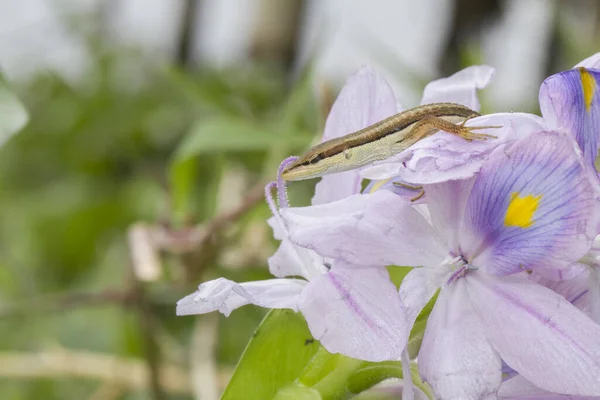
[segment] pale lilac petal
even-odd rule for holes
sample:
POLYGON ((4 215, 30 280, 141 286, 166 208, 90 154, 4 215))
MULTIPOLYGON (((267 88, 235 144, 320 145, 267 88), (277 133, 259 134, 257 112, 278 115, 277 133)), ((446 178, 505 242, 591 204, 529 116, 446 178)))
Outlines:
POLYGON ((490 153, 500 145, 513 142, 519 139, 526 137, 532 133, 546 130, 547 126, 541 118, 532 114, 520 113, 500 113, 481 116, 468 121, 466 126, 501 126, 501 128, 494 128, 477 130, 476 133, 486 133, 498 137, 494 139, 467 141, 453 134, 443 132, 439 132, 418 142, 402 153, 387 160, 361 170, 361 175, 368 179, 386 179, 399 176, 409 182, 424 184, 431 184, 456 179, 464 179, 472 177, 480 169, 490 153))
MULTIPOLYGON (((492 155, 479 174, 471 192, 465 217, 465 234, 461 243, 463 254, 475 265, 500 274, 509 274, 527 269, 538 270, 567 269, 588 251, 595 236, 597 223, 597 205, 593 188, 587 177, 587 172, 574 142, 568 135, 553 132, 531 134, 508 149, 499 148, 492 155), (534 204, 532 198, 538 198, 531 217, 520 216, 517 222, 506 219, 513 197, 518 200, 531 196, 528 204, 534 204)), ((521 212, 514 215, 528 215, 521 212)))
POLYGON ((412 378, 412 374, 408 346, 405 346, 401 354, 402 371, 403 375, 403 381, 404 385, 402 393, 402 400, 415 400, 415 387, 412 378))
POLYGON ((378 190, 388 190, 394 193, 403 199, 404 201, 409 202, 414 205, 427 203, 427 196, 425 192, 419 199, 415 199, 421 194, 422 189, 416 188, 411 184, 399 178, 393 178, 380 181, 371 181, 364 190, 363 193, 373 193, 378 190), (401 186, 404 184, 409 186, 401 186))
POLYGON ((206 282, 200 285, 197 291, 181 299, 177 303, 176 311, 177 315, 203 314, 217 310, 227 316, 235 309, 248 304, 253 304, 268 308, 286 308, 297 310, 298 297, 306 285, 306 281, 295 279, 274 279, 262 281, 245 282, 239 284, 224 278, 218 279, 206 282))
POLYGON ((275 277, 301 276, 308 280, 316 274, 325 273, 327 270, 324 265, 326 261, 323 257, 308 249, 302 248, 290 242, 287 236, 287 230, 281 226, 281 218, 270 217, 267 221, 269 225, 273 228, 275 238, 281 240, 280 246, 273 256, 268 259, 269 270, 275 277))
POLYGON ((484 323, 486 336, 505 362, 525 378, 542 389, 560 393, 580 395, 600 395, 600 327, 560 295, 521 276, 494 276, 479 271, 466 276, 467 288, 473 306, 484 323))
POLYGON ((590 268, 589 279, 589 295, 588 299, 589 309, 589 315, 596 323, 600 324, 600 266, 593 266, 590 268))
POLYGON ((587 70, 582 68, 562 72, 551 76, 544 81, 540 87, 539 98, 540 106, 543 117, 557 128, 564 129, 574 137, 582 150, 587 163, 593 167, 600 145, 600 70, 587 70))
POLYGON ((408 338, 409 331, 404 321, 404 316, 395 286, 391 281, 385 268, 362 268, 336 263, 329 272, 313 279, 306 287, 298 307, 305 317, 312 334, 330 353, 341 353, 350 357, 371 361, 396 360, 400 358, 401 352, 408 338))
MULTIPOLYGON (((390 86, 383 78, 368 67, 363 67, 347 81, 332 107, 326 122, 322 141, 334 139, 362 129, 397 113, 396 99, 390 86)), ((357 170, 324 176, 316 186, 315 195, 312 200, 313 205, 328 203, 360 192, 361 186, 361 179, 357 170)))
POLYGON ((406 317, 407 325, 411 328, 420 313, 436 292, 448 279, 452 273, 451 269, 440 266, 435 267, 414 268, 404 277, 399 290, 399 295, 406 317))
POLYGON ((473 309, 465 288, 464 279, 460 279, 451 285, 443 288, 429 317, 419 356, 419 370, 424 380, 428 382, 439 399, 484 399, 495 394, 501 382, 501 360, 486 338, 484 325, 473 309))
POLYGON ((587 311, 588 313, 594 321, 600 324, 600 235, 595 238, 592 249, 582 260, 585 264, 588 275, 588 287, 589 291, 585 297, 583 306, 587 306, 587 311))
POLYGON ((498 392, 498 398, 501 400, 599 400, 600 397, 594 396, 575 396, 552 393, 538 388, 521 376, 516 376, 504 382, 503 382, 498 392))
POLYGON ((268 260, 269 269, 272 274, 277 277, 301 276, 308 280, 314 275, 326 272, 326 269, 324 265, 327 261, 323 257, 308 249, 302 248, 285 239, 281 242, 277 251, 268 260))
POLYGON ((325 141, 340 137, 363 128, 397 113, 396 99, 393 91, 385 79, 366 65, 360 69, 346 82, 334 104, 327 119, 322 140, 325 141))
POLYGON ((587 269, 587 266, 578 262, 575 262, 564 268, 559 269, 553 268, 547 268, 537 269, 536 272, 543 276, 547 279, 556 281, 569 280, 575 277, 587 269))
POLYGON ((548 392, 538 388, 521 376, 518 375, 502 383, 502 384, 498 392, 499 399, 535 399, 540 397, 536 397, 544 394, 548 396, 548 392))
POLYGON ((459 254, 460 233, 462 226, 467 202, 473 185, 475 181, 473 178, 462 180, 452 180, 430 185, 424 185, 424 189, 428 196, 428 206, 431 216, 432 224, 446 241, 446 247, 457 255, 459 254))
POLYGON ((480 104, 477 97, 477 89, 481 89, 487 86, 492 79, 494 72, 494 68, 484 65, 478 66, 470 66, 460 71, 449 77, 436 80, 429 83, 425 88, 421 104, 426 104, 444 102, 450 102, 464 105, 476 111, 480 110, 480 104))
POLYGON ((284 209, 282 213, 289 225, 290 239, 295 243, 314 250, 324 256, 342 260, 355 265, 437 265, 447 254, 435 232, 420 213, 396 195, 385 189, 372 194, 356 195, 339 201, 318 206, 284 209))
POLYGON ((273 235, 275 239, 280 240, 281 240, 287 237, 287 234, 285 230, 281 225, 279 221, 274 217, 272 216, 266 220, 269 226, 273 229, 273 235))
POLYGON ((585 59, 576 65, 574 68, 582 67, 587 68, 600 68, 600 53, 597 53, 585 59))
POLYGON ((579 269, 579 273, 570 279, 558 280, 552 280, 536 272, 531 273, 529 277, 532 281, 548 288, 561 295, 569 302, 584 312, 586 311, 585 307, 581 307, 586 304, 581 300, 585 298, 589 288, 589 269, 582 265, 583 269, 579 269))
POLYGON ((319 182, 315 185, 315 193, 311 201, 313 205, 323 204, 339 200, 354 194, 360 193, 362 180, 357 169, 323 176, 319 182))

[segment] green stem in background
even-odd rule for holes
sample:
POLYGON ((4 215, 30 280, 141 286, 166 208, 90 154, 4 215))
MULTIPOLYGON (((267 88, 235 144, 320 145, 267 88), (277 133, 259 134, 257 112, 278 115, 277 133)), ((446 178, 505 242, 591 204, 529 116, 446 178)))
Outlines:
POLYGON ((340 354, 332 354, 328 352, 322 347, 320 347, 305 368, 303 374, 290 386, 280 389, 274 399, 277 400, 302 400, 307 399, 330 400, 345 399, 349 398, 353 395, 348 389, 348 380, 351 375, 364 364, 364 361, 346 357, 340 354))
POLYGON ((319 392, 323 400, 348 398, 351 394, 348 390, 348 379, 358 369, 363 365, 364 361, 346 357, 340 354, 330 354, 323 348, 320 349, 306 369, 307 372, 299 379, 301 383, 311 386, 319 392))
MULTIPOLYGON (((337 400, 349 399, 358 394, 363 392, 388 379, 392 378, 403 379, 402 365, 399 361, 367 362, 351 358, 338 354, 331 354, 321 347, 314 356, 307 366, 302 376, 291 386, 281 389, 274 398, 278 400, 302 400, 306 399, 337 400)), ((430 398, 434 398, 431 390, 428 385, 423 382, 419 376, 416 364, 411 364, 411 376, 415 387, 419 389, 430 398)))
MULTIPOLYGON (((402 364, 397 361, 386 361, 377 363, 367 362, 351 376, 348 381, 348 390, 355 395, 371 388, 384 380, 392 378, 403 379, 403 375, 402 364)), ((434 396, 429 386, 421 380, 416 363, 412 363, 410 367, 413 385, 424 393, 433 400, 434 396)))

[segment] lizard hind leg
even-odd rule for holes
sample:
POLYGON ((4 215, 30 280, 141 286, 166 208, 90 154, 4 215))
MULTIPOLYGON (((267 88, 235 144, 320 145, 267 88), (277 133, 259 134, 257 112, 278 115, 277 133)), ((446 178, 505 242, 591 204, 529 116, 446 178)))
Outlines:
POLYGON ((418 141, 438 131, 444 131, 458 136, 468 141, 477 140, 485 140, 489 138, 498 138, 493 135, 473 132, 476 130, 483 129, 492 129, 501 128, 501 126, 466 126, 465 123, 478 115, 474 114, 466 118, 458 125, 439 117, 427 117, 415 124, 409 135, 408 134, 404 141, 409 141, 413 144, 418 141))
POLYGON ((400 182, 393 182, 394 187, 395 186, 407 188, 407 189, 417 191, 418 189, 419 193, 415 196, 410 199, 411 203, 412 202, 416 201, 423 197, 425 193, 424 189, 422 185, 413 185, 400 182))
POLYGON ((458 128, 456 132, 449 132, 454 133, 468 141, 471 141, 475 139, 484 140, 490 138, 495 139, 498 137, 493 135, 487 134, 477 133, 473 132, 474 130, 485 129, 498 129, 503 127, 501 126, 475 126, 469 127, 465 124, 470 120, 480 115, 478 114, 473 114, 465 119, 456 127, 458 128))

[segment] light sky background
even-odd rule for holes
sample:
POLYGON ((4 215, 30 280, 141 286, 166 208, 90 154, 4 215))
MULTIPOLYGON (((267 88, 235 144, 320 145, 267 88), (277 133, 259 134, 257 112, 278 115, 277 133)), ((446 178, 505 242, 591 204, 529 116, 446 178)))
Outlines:
MULTIPOLYGON (((308 0, 299 41, 298 63, 302 63, 310 55, 317 54, 317 72, 319 77, 339 85, 361 65, 370 64, 389 77, 401 103, 406 107, 417 105, 421 97, 403 80, 395 80, 399 70, 390 71, 390 59, 425 76, 438 76, 435 66, 439 65, 451 21, 453 2, 448 0, 308 0), (377 53, 384 49, 388 54, 386 62, 378 61, 377 53), (370 47, 369 42, 380 42, 381 50, 370 47)), ((106 18, 107 34, 118 43, 139 45, 159 63, 168 61, 174 53, 184 1, 175 0, 0 0, 0 69, 9 80, 19 80, 38 70, 50 70, 74 80, 81 76, 89 60, 84 45, 73 35, 65 22, 68 16, 88 13, 101 6, 111 5, 106 18)), ((537 89, 544 78, 543 64, 556 2, 551 0, 504 0, 506 11, 500 19, 490 24, 482 38, 486 63, 496 68, 495 80, 487 92, 490 103, 501 111, 527 104, 537 97, 537 89)), ((194 54, 196 58, 220 67, 247 61, 254 26, 258 20, 261 0, 201 0, 197 18, 194 54)))

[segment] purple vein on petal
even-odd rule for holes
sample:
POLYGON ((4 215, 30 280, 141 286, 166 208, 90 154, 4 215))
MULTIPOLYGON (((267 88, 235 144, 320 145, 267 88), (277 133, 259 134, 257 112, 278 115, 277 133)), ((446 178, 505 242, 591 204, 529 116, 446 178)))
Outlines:
POLYGON ((467 271, 467 266, 463 266, 461 267, 452 273, 452 274, 448 279, 445 284, 447 286, 453 282, 459 277, 467 271))
MULTIPOLYGON (((569 302, 573 304, 586 294, 588 293, 588 288, 577 295, 572 299, 568 299, 569 302)), ((559 278, 562 278, 562 270, 560 270, 559 273, 559 278)))
POLYGON ((368 316, 361 308, 352 297, 350 293, 338 280, 333 273, 327 273, 327 278, 328 277, 335 288, 342 296, 342 298, 349 306, 360 318, 364 320, 367 325, 373 330, 377 330, 377 326, 368 316))
POLYGON ((499 295, 510 303, 524 310, 554 331, 564 338, 583 353, 593 359, 595 356, 587 351, 584 347, 581 346, 576 342, 567 334, 557 327, 555 323, 548 316, 541 314, 509 294, 504 291, 496 285, 492 285, 491 288, 495 290, 498 295, 499 295))

